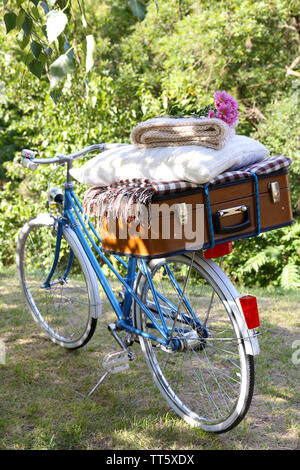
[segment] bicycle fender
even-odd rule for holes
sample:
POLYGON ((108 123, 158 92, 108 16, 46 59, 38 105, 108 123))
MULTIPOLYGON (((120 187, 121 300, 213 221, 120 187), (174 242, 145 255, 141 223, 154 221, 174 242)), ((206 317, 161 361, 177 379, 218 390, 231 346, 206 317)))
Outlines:
POLYGON ((256 330, 248 330, 245 319, 242 311, 238 301, 239 295, 232 301, 227 301, 232 312, 237 322, 240 332, 244 342, 245 348, 247 354, 255 356, 259 354, 260 352, 259 344, 256 330))
POLYGON ((211 260, 206 260, 203 256, 199 256, 198 262, 205 264, 208 269, 217 274, 220 281, 223 285, 223 290, 226 291, 227 290, 226 300, 224 300, 225 305, 228 311, 232 314, 236 321, 238 326, 240 337, 244 341, 245 349, 247 354, 255 356, 259 354, 260 352, 259 344, 256 331, 248 329, 240 304, 238 300, 240 296, 238 292, 232 283, 227 276, 220 267, 220 266, 211 260))
POLYGON ((85 269, 89 271, 89 277, 91 282, 89 288, 89 292, 91 300, 90 306, 92 318, 98 319, 101 315, 102 311, 102 304, 98 286, 97 279, 89 260, 86 255, 82 246, 75 233, 73 229, 67 225, 63 225, 63 232, 67 240, 71 238, 73 243, 76 248, 76 256, 80 257, 81 261, 84 265, 85 269))

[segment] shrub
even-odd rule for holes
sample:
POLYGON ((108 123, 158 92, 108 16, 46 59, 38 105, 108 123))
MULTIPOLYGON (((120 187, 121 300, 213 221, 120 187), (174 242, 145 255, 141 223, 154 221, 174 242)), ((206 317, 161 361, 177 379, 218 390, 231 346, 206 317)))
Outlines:
MULTIPOLYGON (((226 2, 194 0, 160 0, 158 13, 154 1, 145 2, 148 12, 144 22, 139 21, 131 15, 128 3, 120 0, 107 0, 100 3, 88 1, 85 10, 87 26, 81 24, 81 12, 74 7, 79 60, 85 60, 85 36, 92 32, 96 43, 94 66, 89 72, 78 66, 65 82, 50 91, 47 74, 41 74, 40 80, 26 71, 26 55, 12 31, 6 36, 0 31, 0 67, 7 72, 1 76, 0 89, 0 172, 1 188, 0 219, 1 263, 7 265, 14 262, 16 234, 26 219, 47 206, 46 189, 51 168, 40 168, 34 175, 21 167, 19 151, 22 147, 38 149, 43 157, 68 152, 99 141, 128 142, 131 129, 140 121, 158 115, 195 115, 205 105, 210 103, 216 90, 225 90, 235 96, 240 105, 240 123, 237 131, 262 141, 273 154, 284 154, 292 158, 291 181, 293 207, 297 220, 296 208, 299 197, 300 158, 299 153, 299 65, 297 61, 299 42, 299 19, 296 1, 281 0, 271 1, 230 0, 226 2)), ((234 251, 225 261, 225 269, 237 280, 245 284, 295 286, 299 284, 299 219, 294 227, 271 232, 252 239, 236 242, 234 251)), ((54 185, 63 183, 63 172, 60 168, 54 185)), ((59 40, 54 44, 57 55, 62 45, 59 40)), ((82 194, 85 188, 78 185, 78 191, 82 194)))

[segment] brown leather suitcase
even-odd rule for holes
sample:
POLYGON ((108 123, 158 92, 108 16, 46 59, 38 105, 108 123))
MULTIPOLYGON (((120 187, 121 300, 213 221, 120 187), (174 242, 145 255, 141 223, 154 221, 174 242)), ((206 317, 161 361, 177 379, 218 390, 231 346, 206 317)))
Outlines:
POLYGON ((133 255, 139 257, 165 257, 188 250, 207 249, 224 242, 255 236, 260 232, 265 232, 286 226, 293 223, 288 174, 288 170, 284 169, 276 172, 258 176, 255 184, 255 177, 247 178, 233 182, 208 186, 208 196, 204 186, 192 189, 183 193, 177 193, 153 197, 151 209, 151 222, 152 230, 147 224, 137 225, 132 229, 133 220, 125 225, 117 219, 112 230, 107 220, 103 218, 100 227, 100 237, 102 241, 102 246, 105 251, 121 255, 133 255), (167 236, 162 227, 169 207, 173 208, 169 216, 170 227, 167 236), (188 238, 185 231, 189 226, 188 238), (194 240, 189 236, 195 233, 194 240), (202 220, 201 227, 198 220, 202 220))

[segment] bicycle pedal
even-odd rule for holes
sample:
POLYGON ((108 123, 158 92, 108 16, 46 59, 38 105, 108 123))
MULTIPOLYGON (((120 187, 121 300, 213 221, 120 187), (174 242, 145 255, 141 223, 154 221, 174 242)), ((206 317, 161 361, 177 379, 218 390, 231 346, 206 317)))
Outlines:
POLYGON ((104 357, 102 364, 104 369, 108 372, 113 374, 116 373, 126 370, 129 368, 129 360, 128 353, 126 350, 122 350, 117 352, 109 353, 104 357))

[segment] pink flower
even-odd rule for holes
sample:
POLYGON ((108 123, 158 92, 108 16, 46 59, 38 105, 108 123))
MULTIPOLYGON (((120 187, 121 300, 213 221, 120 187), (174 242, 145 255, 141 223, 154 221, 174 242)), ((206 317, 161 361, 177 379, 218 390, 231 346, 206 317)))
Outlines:
POLYGON ((215 113, 211 108, 208 113, 208 118, 214 118, 215 117, 215 113))
POLYGON ((228 125, 233 126, 238 119, 239 114, 238 109, 239 107, 237 101, 229 94, 224 91, 217 91, 214 95, 215 100, 215 104, 217 111, 216 117, 225 121, 228 125))

